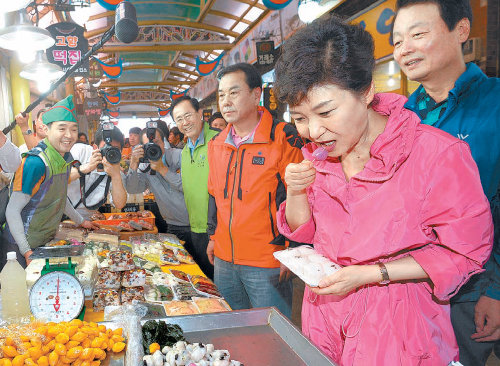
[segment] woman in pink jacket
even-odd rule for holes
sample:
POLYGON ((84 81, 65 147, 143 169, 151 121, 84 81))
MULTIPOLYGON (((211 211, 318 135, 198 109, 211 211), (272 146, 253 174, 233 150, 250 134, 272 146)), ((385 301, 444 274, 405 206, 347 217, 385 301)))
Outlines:
POLYGON ((305 160, 299 164, 291 164, 286 168, 287 198, 278 211, 279 231, 291 240, 313 244, 317 251, 344 267, 321 281, 318 287, 305 289, 302 313, 303 333, 339 365, 405 365, 446 365, 458 360, 458 350, 449 315, 448 301, 471 276, 480 272, 491 251, 493 228, 488 202, 482 191, 478 171, 467 144, 435 128, 420 124, 417 116, 403 107, 406 98, 395 94, 375 94, 372 77, 374 67, 373 40, 360 26, 346 24, 335 18, 316 21, 299 31, 284 44, 282 55, 276 66, 276 87, 279 97, 290 105, 290 112, 300 134, 311 142, 303 148, 305 160), (312 154, 316 148, 327 149, 328 159, 316 162, 312 154))

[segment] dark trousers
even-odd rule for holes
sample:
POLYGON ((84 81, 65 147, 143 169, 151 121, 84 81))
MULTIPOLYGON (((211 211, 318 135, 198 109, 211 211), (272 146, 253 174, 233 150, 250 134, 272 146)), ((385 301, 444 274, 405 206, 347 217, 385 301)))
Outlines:
POLYGON ((185 249, 192 255, 191 250, 192 252, 192 243, 190 227, 188 226, 179 226, 168 224, 168 226, 166 230, 166 233, 176 235, 178 239, 179 239, 185 242, 184 245, 185 249))
POLYGON ((206 276, 213 280, 214 276, 214 269, 213 265, 209 262, 208 257, 206 253, 207 247, 209 240, 209 236, 205 233, 199 233, 191 232, 192 243, 193 247, 193 252, 190 252, 194 259, 201 269, 206 276))
POLYGON ((477 302, 471 301, 472 302, 451 303, 451 319, 459 348, 459 361, 465 366, 484 366, 493 349, 495 342, 477 342, 469 337, 476 332, 474 320, 474 310, 477 302))

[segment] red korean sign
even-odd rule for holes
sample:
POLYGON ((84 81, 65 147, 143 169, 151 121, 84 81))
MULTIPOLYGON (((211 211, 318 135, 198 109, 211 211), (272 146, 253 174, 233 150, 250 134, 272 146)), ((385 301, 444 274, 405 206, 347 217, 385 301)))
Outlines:
MULTIPOLYGON (((84 36, 84 28, 77 24, 72 22, 63 22, 51 25, 46 28, 51 34, 56 41, 55 45, 47 50, 47 58, 50 63, 57 64, 65 71, 78 62, 88 50, 88 41, 84 36)), ((89 70, 89 61, 86 60, 74 71, 73 76, 88 76, 89 70)))

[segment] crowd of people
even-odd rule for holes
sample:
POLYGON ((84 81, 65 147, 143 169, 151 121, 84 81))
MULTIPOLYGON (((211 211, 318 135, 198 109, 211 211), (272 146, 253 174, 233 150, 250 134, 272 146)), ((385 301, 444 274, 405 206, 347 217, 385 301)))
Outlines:
POLYGON ((91 145, 85 134, 80 134, 71 95, 38 115, 35 135, 28 127, 27 118, 20 114, 15 117, 26 141, 24 154, 0 132, 0 168, 14 176, 0 193, 9 191, 1 247, 1 261, 5 261, 7 251, 17 251, 19 263, 28 264, 32 250, 52 238, 63 215, 87 229, 96 228, 89 218, 108 198, 118 210, 125 206, 128 194, 153 193, 167 232, 179 236, 204 273, 212 279, 233 310, 273 306, 291 318, 293 288, 290 271, 274 258, 273 253, 295 245, 310 245, 342 268, 321 280, 318 287, 306 286, 302 307, 302 333, 338 365, 483 365, 500 339, 500 136, 500 79, 487 77, 476 64, 463 62, 462 46, 469 36, 473 13, 468 0, 398 0, 393 28, 394 58, 408 78, 421 84, 409 98, 396 94, 375 93, 373 72, 375 66, 373 38, 367 31, 333 16, 320 18, 299 30, 284 43, 275 70, 275 94, 288 105, 293 123, 278 121, 260 103, 263 82, 257 68, 244 62, 223 67, 218 73, 218 110, 205 123, 198 100, 186 95, 173 100, 170 112, 176 128, 160 122, 152 137, 147 129, 131 128, 127 142, 118 128, 113 127, 110 144, 131 159, 127 172, 108 162, 101 152, 106 143, 100 126, 91 145), (161 148, 161 159, 148 161, 145 146, 149 141, 161 148), (326 150, 326 160, 317 159, 316 149, 326 150))

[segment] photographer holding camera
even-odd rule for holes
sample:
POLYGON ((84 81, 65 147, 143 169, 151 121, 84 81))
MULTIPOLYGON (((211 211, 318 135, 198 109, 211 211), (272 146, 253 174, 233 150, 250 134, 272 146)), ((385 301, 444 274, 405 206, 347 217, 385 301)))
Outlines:
POLYGON ((70 176, 70 183, 68 189, 68 196, 74 208, 87 220, 106 202, 109 192, 111 192, 111 201, 118 210, 125 206, 127 199, 127 193, 124 186, 125 176, 121 171, 120 167, 121 153, 124 143, 124 137, 120 130, 110 122, 104 122, 98 129, 95 136, 95 143, 93 146, 84 144, 76 144, 72 147, 71 153, 77 162, 72 169, 70 176))
POLYGON ((141 193, 148 189, 154 194, 160 213, 168 226, 167 232, 175 235, 181 240, 185 241, 186 250, 191 251, 191 242, 189 220, 184 198, 180 173, 181 163, 181 150, 170 148, 165 150, 164 134, 157 126, 156 121, 148 121, 147 128, 142 131, 141 136, 144 145, 137 145, 132 152, 129 171, 126 177, 126 188, 129 193, 141 193), (146 163, 148 168, 142 169, 143 164, 139 167, 139 163, 146 163))

